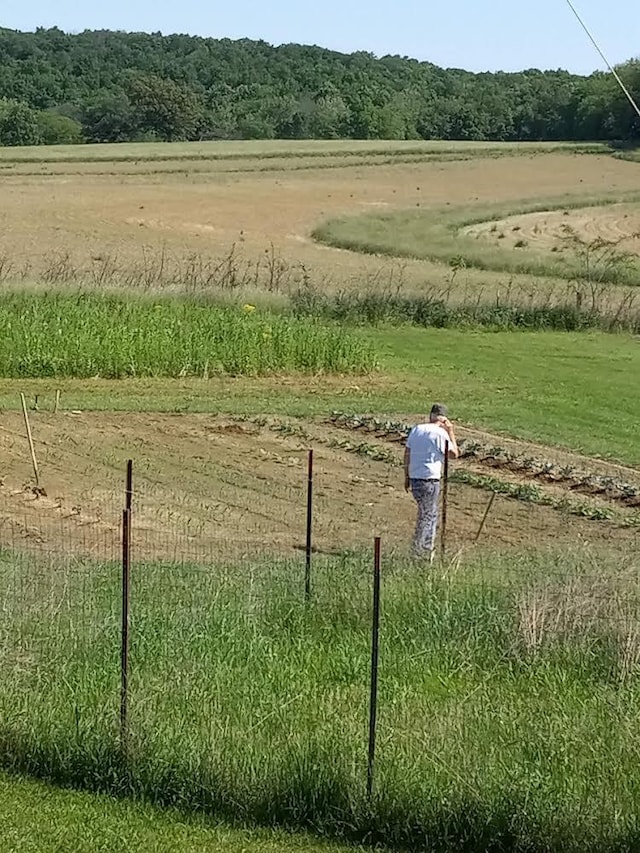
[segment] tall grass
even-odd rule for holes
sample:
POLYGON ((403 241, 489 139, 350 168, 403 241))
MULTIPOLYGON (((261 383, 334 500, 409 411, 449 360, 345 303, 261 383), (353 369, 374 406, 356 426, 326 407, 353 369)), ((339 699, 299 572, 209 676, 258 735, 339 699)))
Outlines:
POLYGON ((7 553, 0 562, 5 605, 0 646, 0 759, 5 766, 51 778, 254 822, 306 827, 325 834, 428 850, 581 851, 631 850, 638 841, 637 806, 640 784, 635 745, 639 732, 637 564, 613 565, 584 556, 513 557, 469 563, 442 576, 395 561, 384 566, 378 763, 374 798, 368 802, 365 791, 370 614, 369 563, 357 556, 316 564, 313 603, 303 604, 301 563, 267 561, 239 566, 136 565, 132 604, 131 741, 128 761, 117 753, 119 571, 116 565, 40 565, 7 553))
POLYGON ((598 329, 605 331, 626 331, 636 334, 640 332, 640 309, 632 310, 632 305, 617 313, 578 308, 575 304, 524 304, 514 300, 457 303, 432 295, 402 295, 397 293, 368 291, 342 291, 336 294, 328 294, 301 288, 291 296, 293 312, 299 316, 313 316, 354 324, 373 325, 383 323, 399 324, 406 323, 422 327, 445 328, 487 328, 495 330, 578 331, 598 329))
POLYGON ((486 328, 502 331, 530 330, 543 331, 584 331, 596 329, 609 332, 623 331, 635 334, 640 333, 640 306, 633 291, 620 295, 617 306, 600 291, 590 307, 582 307, 561 294, 558 302, 536 296, 536 301, 530 297, 528 302, 524 293, 508 293, 490 301, 480 295, 474 300, 458 301, 442 288, 426 288, 423 294, 404 294, 398 289, 351 289, 330 293, 319 290, 309 284, 292 292, 290 302, 294 314, 298 316, 311 316, 352 325, 403 324, 435 328, 486 328))
POLYGON ((0 295, 0 375, 8 377, 95 377, 208 376, 213 374, 252 375, 288 372, 365 372, 376 368, 376 359, 370 345, 335 325, 256 311, 253 306, 225 307, 189 299, 149 299, 97 293, 14 292, 0 295))
MULTIPOLYGON (((635 203, 638 199, 638 192, 604 196, 576 195, 507 204, 425 210, 405 210, 345 217, 328 221, 314 231, 313 237, 320 242, 334 247, 373 254, 458 263, 462 267, 573 280, 589 280, 589 269, 577 252, 553 252, 542 249, 505 250, 490 241, 464 233, 466 227, 528 213, 594 208, 623 203, 635 203)), ((597 281, 619 285, 637 285, 640 268, 636 262, 623 265, 613 265, 601 271, 597 281)))

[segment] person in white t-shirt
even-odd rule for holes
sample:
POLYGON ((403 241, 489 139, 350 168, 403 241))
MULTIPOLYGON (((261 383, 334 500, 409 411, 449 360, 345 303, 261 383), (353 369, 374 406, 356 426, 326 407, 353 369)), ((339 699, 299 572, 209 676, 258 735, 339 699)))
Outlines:
POLYGON ((457 458, 459 454, 454 429, 445 406, 437 403, 432 407, 428 423, 419 424, 412 429, 406 442, 404 463, 405 481, 405 490, 411 492, 417 504, 417 519, 413 543, 414 554, 419 557, 427 557, 433 562, 438 520, 440 486, 447 446, 450 458, 457 458))

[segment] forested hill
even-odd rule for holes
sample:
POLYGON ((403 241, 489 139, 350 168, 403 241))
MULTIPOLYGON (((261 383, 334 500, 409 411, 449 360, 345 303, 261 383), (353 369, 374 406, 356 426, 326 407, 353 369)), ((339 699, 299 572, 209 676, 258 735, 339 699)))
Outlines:
MULTIPOLYGON (((0 28, 0 145, 86 141, 167 140, 226 138, 339 138, 541 140, 626 140, 640 137, 640 124, 609 73, 580 77, 561 71, 475 74, 399 57, 376 58, 368 53, 345 55, 319 48, 291 45, 272 47, 263 42, 218 40, 186 36, 100 31, 69 35, 55 28, 26 34, 0 28)), ((625 64, 620 74, 640 98, 640 61, 625 64)))

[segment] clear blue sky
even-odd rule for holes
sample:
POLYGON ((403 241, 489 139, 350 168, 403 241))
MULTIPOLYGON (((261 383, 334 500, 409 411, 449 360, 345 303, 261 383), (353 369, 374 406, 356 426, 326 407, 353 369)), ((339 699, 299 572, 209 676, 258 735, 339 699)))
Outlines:
MULTIPOLYGON (((340 51, 368 50, 378 55, 391 54, 406 55, 448 67, 460 67, 472 70, 519 70, 527 68, 564 68, 584 74, 604 66, 563 0, 398 0, 97 0, 0 0, 0 26, 31 31, 38 26, 57 26, 72 33, 86 29, 111 29, 171 33, 175 32, 217 37, 262 39, 274 44, 291 42, 322 45, 340 51)), ((614 64, 640 54, 640 0, 573 0, 614 64)))

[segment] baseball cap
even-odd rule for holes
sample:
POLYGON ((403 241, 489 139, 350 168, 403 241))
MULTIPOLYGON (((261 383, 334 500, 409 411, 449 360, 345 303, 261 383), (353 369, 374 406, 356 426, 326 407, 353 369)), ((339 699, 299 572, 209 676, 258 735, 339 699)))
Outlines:
POLYGON ((440 403, 435 403, 432 407, 431 412, 431 416, 436 418, 441 417, 448 417, 448 410, 446 406, 440 403))

